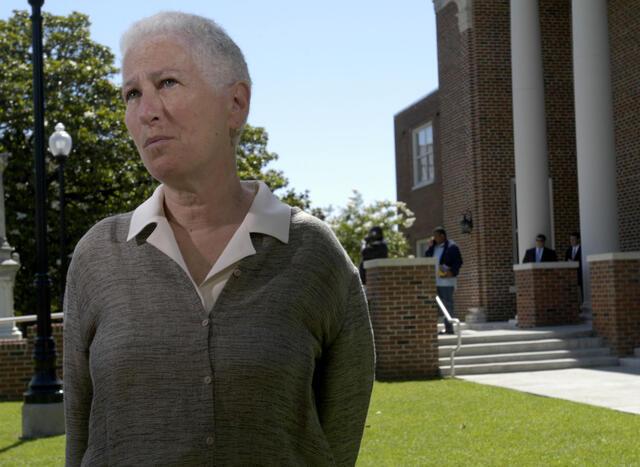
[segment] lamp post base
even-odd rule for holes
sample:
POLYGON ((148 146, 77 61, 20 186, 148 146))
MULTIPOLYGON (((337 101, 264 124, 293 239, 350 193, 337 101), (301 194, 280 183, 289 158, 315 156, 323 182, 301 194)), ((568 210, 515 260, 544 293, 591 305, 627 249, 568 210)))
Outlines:
POLYGON ((56 403, 40 404, 34 404, 24 403, 22 410, 22 435, 21 439, 33 439, 61 435, 65 433, 64 406, 61 401, 56 403))

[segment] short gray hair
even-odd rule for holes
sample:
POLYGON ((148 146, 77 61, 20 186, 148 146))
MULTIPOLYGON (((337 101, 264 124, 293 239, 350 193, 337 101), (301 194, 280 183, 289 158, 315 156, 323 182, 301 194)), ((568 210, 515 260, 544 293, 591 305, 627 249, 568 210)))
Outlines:
POLYGON ((120 42, 120 48, 123 59, 131 48, 147 39, 160 35, 175 35, 187 41, 194 60, 207 80, 216 88, 242 81, 246 82, 250 87, 251 81, 247 65, 242 52, 238 46, 220 26, 212 20, 196 15, 180 12, 159 12, 154 15, 140 20, 131 25, 122 36, 120 42))

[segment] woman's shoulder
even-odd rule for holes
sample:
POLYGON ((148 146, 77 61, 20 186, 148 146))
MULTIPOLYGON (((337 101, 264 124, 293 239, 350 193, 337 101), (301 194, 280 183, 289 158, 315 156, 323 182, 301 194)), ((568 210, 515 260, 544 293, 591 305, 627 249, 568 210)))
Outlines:
POLYGON ((296 240, 302 240, 307 244, 314 244, 319 246, 334 247, 339 250, 343 250, 337 238, 327 223, 310 214, 307 213, 298 208, 292 208, 290 235, 294 241, 296 240))
POLYGON ((330 258, 335 262, 341 265, 347 265, 351 269, 355 269, 347 254, 334 233, 327 223, 310 214, 303 211, 298 208, 293 208, 292 211, 290 231, 290 243, 312 255, 321 255, 326 258, 330 258))
POLYGON ((99 250, 112 248, 114 244, 125 242, 129 227, 132 212, 110 216, 99 221, 90 228, 77 243, 74 252, 74 256, 78 255, 82 255, 88 252, 94 253, 99 250))

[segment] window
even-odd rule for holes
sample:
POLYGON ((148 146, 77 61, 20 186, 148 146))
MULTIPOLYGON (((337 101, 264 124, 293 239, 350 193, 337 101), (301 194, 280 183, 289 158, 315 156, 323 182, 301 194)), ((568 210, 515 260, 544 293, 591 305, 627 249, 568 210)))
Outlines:
POLYGON ((423 239, 417 240, 416 245, 416 257, 424 257, 425 254, 428 248, 429 238, 427 238, 423 239))
POLYGON ((433 129, 432 124, 430 123, 413 130, 413 157, 414 189, 434 182, 435 177, 434 164, 433 129))

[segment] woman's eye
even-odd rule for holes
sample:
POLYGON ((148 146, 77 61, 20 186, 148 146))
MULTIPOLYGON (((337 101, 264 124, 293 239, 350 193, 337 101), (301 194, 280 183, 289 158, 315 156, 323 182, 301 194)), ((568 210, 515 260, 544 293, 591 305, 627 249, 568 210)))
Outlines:
POLYGON ((127 91, 125 95, 125 102, 129 102, 131 99, 139 96, 139 91, 135 89, 133 89, 128 91, 127 91))
POLYGON ((166 78, 168 79, 163 79, 160 84, 162 85, 160 86, 166 88, 171 87, 178 83, 177 82, 175 79, 171 78, 166 78))

